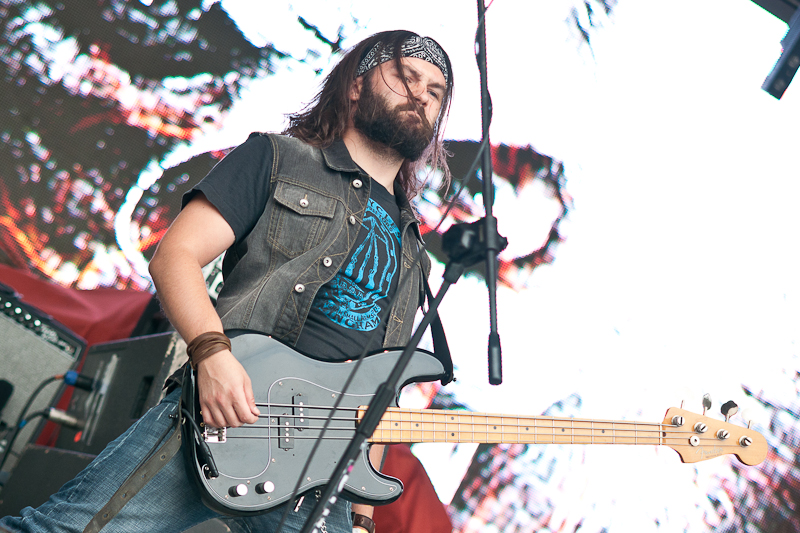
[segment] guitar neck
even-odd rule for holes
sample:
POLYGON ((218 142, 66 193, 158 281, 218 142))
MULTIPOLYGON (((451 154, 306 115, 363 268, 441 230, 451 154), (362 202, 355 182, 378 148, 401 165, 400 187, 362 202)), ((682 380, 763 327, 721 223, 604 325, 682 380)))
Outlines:
MULTIPOLYGON (((641 422, 597 420, 540 416, 519 416, 453 411, 419 410, 396 408, 389 408, 382 418, 370 441, 376 443, 421 443, 436 442, 459 443, 580 444, 604 444, 655 445, 664 444, 664 428, 662 424, 641 422)), ((359 420, 365 411, 359 410, 359 420)))

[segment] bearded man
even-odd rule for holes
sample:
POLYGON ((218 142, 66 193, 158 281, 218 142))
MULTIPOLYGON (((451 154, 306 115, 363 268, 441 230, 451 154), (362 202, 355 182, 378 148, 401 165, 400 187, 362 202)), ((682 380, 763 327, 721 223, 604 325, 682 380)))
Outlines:
MULTIPOLYGON (((404 30, 374 34, 351 49, 331 72, 314 101, 304 110, 292 116, 284 135, 255 134, 228 155, 184 199, 184 207, 160 243, 149 267, 163 307, 177 332, 187 341, 204 424, 213 428, 234 428, 260 420, 250 377, 232 353, 230 339, 248 330, 267 334, 316 359, 330 361, 353 359, 365 351, 407 344, 430 264, 423 250, 417 219, 409 201, 422 187, 421 172, 441 170, 448 177, 442 144, 444 121, 452 94, 453 78, 449 58, 436 41, 404 30), (215 308, 209 300, 201 268, 224 251, 224 283, 215 308)), ((24 508, 22 516, 0 519, 0 530, 36 533, 48 531, 178 532, 215 517, 223 520, 234 531, 274 531, 285 509, 244 518, 221 516, 203 504, 180 453, 172 458, 131 498, 114 507, 112 495, 125 500, 122 484, 172 432, 180 401, 181 383, 171 378, 166 398, 112 444, 87 468, 38 509, 24 508)), ((327 532, 345 532, 354 527, 350 503, 339 499, 325 520, 327 532)), ((284 531, 299 531, 315 503, 312 496, 294 501, 284 531)), ((356 530, 374 533, 371 507, 353 504, 356 530)), ((380 464, 381 446, 370 450, 373 464, 380 464)))

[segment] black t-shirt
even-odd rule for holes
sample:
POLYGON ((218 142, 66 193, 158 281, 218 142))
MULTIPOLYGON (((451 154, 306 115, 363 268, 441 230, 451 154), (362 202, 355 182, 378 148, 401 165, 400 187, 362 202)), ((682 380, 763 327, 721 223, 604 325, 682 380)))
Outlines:
MULTIPOLYGON (((374 180, 371 185, 371 195, 357 241, 339 273, 329 282, 319 289, 295 347, 302 352, 322 359, 341 360, 358 357, 366 344, 372 352, 381 348, 387 322, 378 323, 379 317, 384 317, 396 290, 401 251, 400 212, 395 197, 374 180)), ((200 190, 217 209, 233 229, 237 243, 247 236, 263 213, 270 195, 270 172, 273 156, 271 141, 266 136, 252 135, 246 142, 236 148, 214 167, 206 177, 183 197, 183 206, 200 190)))
POLYGON ((397 287, 401 251, 400 210, 393 195, 377 182, 372 181, 371 192, 357 240, 349 256, 338 273, 317 292, 308 316, 295 347, 300 351, 322 359, 339 360, 357 357, 366 346, 369 352, 381 349, 386 327, 386 314, 397 287))

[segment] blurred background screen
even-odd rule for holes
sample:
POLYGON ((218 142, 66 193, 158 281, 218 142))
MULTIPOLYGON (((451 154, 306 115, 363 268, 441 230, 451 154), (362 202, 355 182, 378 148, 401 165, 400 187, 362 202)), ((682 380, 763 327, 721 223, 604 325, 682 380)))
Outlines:
MULTIPOLYGON (((499 317, 506 381, 496 388, 486 383, 487 298, 481 267, 472 270, 452 288, 441 309, 459 380, 450 386, 419 385, 404 393, 402 405, 505 413, 661 422, 669 406, 701 413, 703 393, 714 402, 707 416, 720 419, 719 405, 731 399, 742 408, 730 423, 759 430, 771 446, 765 462, 747 468, 733 454, 687 465, 668 447, 426 444, 414 445, 458 531, 717 531, 800 531, 800 487, 798 414, 800 289, 800 177, 796 163, 800 95, 794 86, 778 101, 760 89, 779 53, 787 24, 749 0, 650 2, 587 0, 544 2, 494 0, 487 13, 488 80, 494 106, 491 134, 498 226, 510 245, 500 256, 499 317)), ((478 11, 472 2, 410 0, 403 3, 228 0, 0 0, 0 256, 2 262, 74 289, 114 288, 153 291, 146 264, 180 207, 180 197, 252 131, 281 131, 285 115, 308 103, 341 52, 377 30, 403 28, 436 38, 452 56, 456 92, 446 132, 455 184, 447 193, 430 183, 416 203, 434 265, 431 282, 438 286, 445 260, 439 236, 454 222, 471 222, 483 216, 480 174, 465 176, 480 143, 480 94, 474 47, 478 11)))

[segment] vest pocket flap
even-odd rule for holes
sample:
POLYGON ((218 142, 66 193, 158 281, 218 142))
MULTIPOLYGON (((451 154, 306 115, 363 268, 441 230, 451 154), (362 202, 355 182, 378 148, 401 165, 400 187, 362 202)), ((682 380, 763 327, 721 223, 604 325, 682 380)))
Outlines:
POLYGON ((274 197, 277 202, 297 213, 303 215, 321 216, 327 218, 332 218, 335 212, 336 200, 332 198, 319 193, 297 185, 278 181, 274 197))

